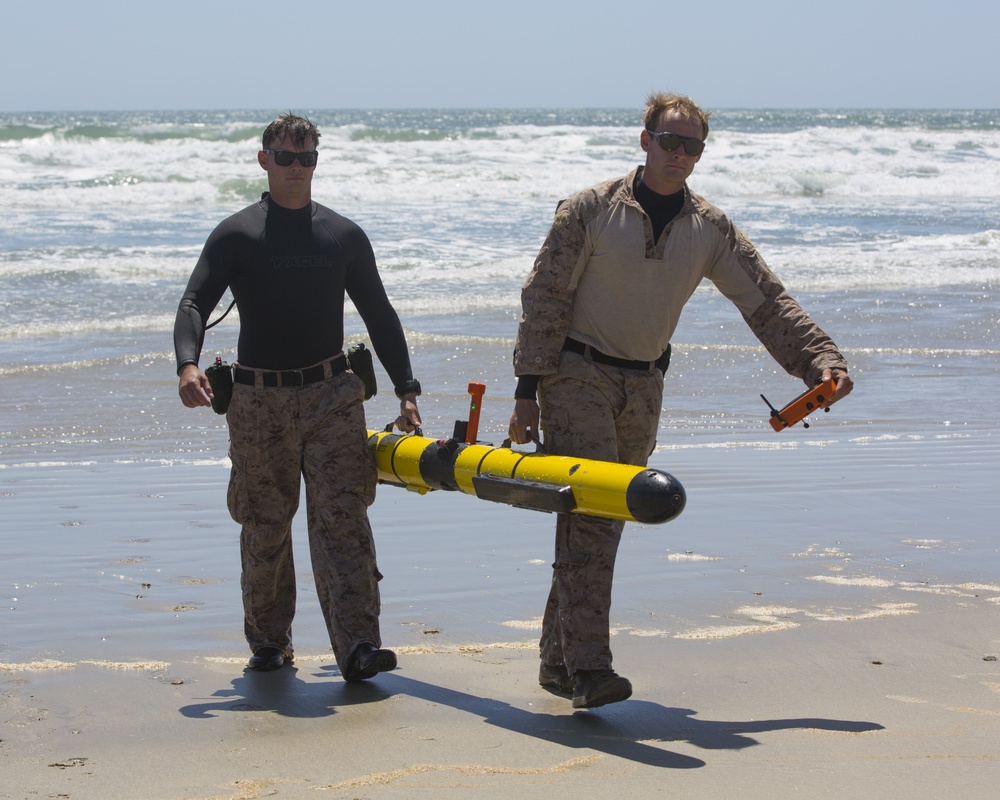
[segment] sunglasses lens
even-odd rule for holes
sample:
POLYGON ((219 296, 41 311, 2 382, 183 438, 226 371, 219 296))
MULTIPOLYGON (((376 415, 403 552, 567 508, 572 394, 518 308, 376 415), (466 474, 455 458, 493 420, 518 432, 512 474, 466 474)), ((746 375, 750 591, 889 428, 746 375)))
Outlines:
POLYGON ((700 155, 704 149, 704 142, 697 140, 686 140, 683 144, 685 152, 687 155, 692 157, 700 155))
POLYGON ((700 155, 703 151, 705 146, 704 142, 695 138, 682 137, 673 133, 666 132, 655 134, 654 135, 663 150, 667 152, 674 152, 679 147, 683 145, 684 152, 687 156, 694 157, 700 155))
POLYGON ((277 165, 283 167, 291 166, 296 159, 304 167, 309 167, 314 166, 317 162, 318 156, 318 152, 303 152, 299 153, 286 150, 274 150, 269 152, 271 152, 277 165))
POLYGON ((681 145, 682 141, 677 135, 669 133, 660 133, 656 138, 662 149, 668 152, 673 152, 681 145))

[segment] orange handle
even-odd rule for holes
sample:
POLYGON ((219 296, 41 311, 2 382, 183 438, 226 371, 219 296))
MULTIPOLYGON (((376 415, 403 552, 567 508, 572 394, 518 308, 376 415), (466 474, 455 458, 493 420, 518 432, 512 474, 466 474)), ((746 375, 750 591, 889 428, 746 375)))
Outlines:
POLYGON ((477 440, 481 403, 486 387, 483 383, 470 382, 468 385, 468 391, 472 397, 470 404, 470 410, 466 436, 466 443, 474 444, 477 440))

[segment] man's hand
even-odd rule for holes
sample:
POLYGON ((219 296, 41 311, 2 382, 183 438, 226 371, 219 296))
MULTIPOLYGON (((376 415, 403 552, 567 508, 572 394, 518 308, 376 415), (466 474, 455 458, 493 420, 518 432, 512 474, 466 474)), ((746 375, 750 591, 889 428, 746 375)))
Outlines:
POLYGON ((853 388, 853 382, 847 371, 837 368, 833 369, 827 368, 823 370, 822 379, 823 382, 829 382, 832 378, 836 383, 837 389, 830 401, 829 405, 831 405, 849 394, 853 388))
POLYGON ((409 393, 404 395, 400 400, 400 413, 395 423, 397 428, 409 433, 421 426, 422 422, 417 406, 416 393, 409 393))
POLYGON ((196 364, 187 364, 182 369, 179 375, 179 396, 186 407, 193 408, 201 406, 210 406, 213 395, 209 380, 203 371, 196 364))
POLYGON ((537 401, 528 399, 516 399, 514 409, 510 421, 508 434, 513 443, 522 444, 532 441, 539 441, 539 425, 540 413, 537 401))

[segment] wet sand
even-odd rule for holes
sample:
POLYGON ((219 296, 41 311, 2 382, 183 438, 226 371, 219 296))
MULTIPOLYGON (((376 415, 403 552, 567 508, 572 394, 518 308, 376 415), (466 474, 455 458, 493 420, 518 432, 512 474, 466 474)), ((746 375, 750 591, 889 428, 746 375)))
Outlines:
POLYGON ((444 493, 418 495, 383 486, 372 512, 383 573, 383 637, 399 654, 399 669, 360 686, 344 684, 330 654, 309 574, 301 522, 296 521, 300 588, 295 665, 264 675, 246 672, 238 582, 238 530, 223 510, 226 464, 121 463, 117 461, 6 468, 0 505, 6 532, 0 646, 0 798, 331 798, 659 796, 768 798, 861 796, 877 791, 892 797, 992 797, 1000 775, 1000 592, 995 522, 1000 458, 989 428, 872 438, 830 426, 804 434, 723 447, 674 445, 657 451, 651 463, 683 478, 689 507, 667 526, 627 525, 616 575, 613 644, 616 668, 635 684, 630 701, 576 713, 567 701, 536 686, 538 620, 547 589, 553 517, 444 493))

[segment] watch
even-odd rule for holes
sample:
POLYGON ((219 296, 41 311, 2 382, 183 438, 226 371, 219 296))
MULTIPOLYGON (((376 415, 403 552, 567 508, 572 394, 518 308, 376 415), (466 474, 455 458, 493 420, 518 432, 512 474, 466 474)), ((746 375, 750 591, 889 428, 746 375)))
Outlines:
POLYGON ((419 381, 412 379, 394 388, 394 391, 397 397, 401 399, 407 394, 412 393, 418 396, 421 394, 421 387, 419 381))

